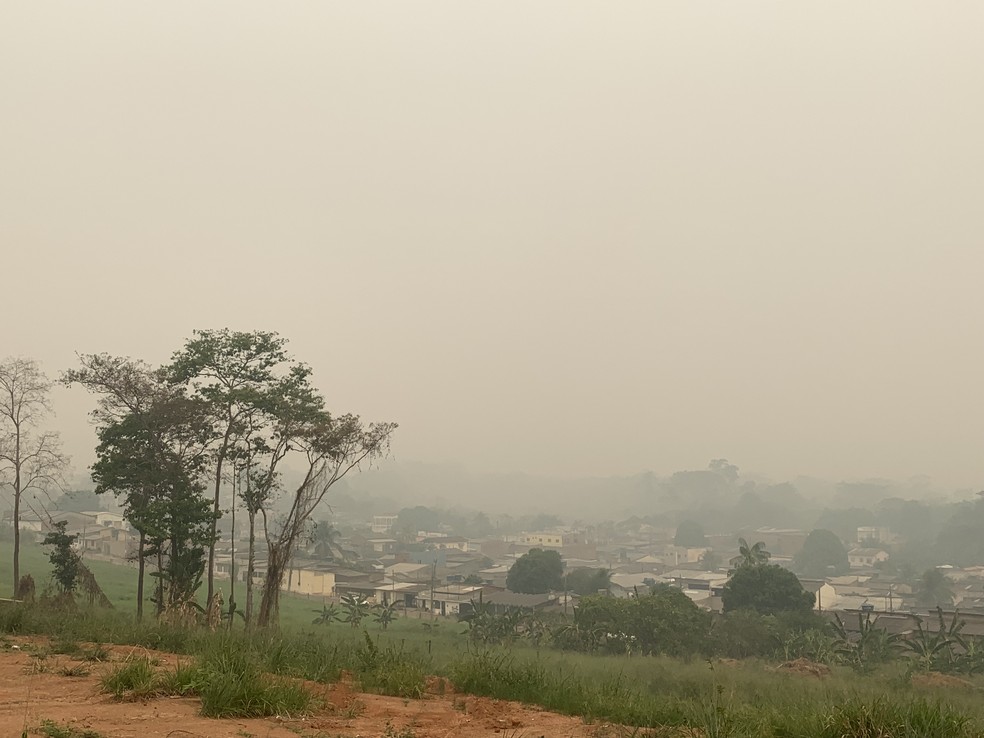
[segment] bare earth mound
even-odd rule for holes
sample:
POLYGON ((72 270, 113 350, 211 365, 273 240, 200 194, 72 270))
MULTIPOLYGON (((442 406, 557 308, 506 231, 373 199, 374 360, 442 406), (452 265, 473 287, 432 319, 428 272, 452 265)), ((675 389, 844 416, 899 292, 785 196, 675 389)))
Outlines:
MULTIPOLYGON (((166 697, 140 702, 118 702, 100 692, 99 679, 112 665, 95 663, 87 676, 63 676, 60 671, 81 664, 68 656, 52 655, 40 662, 28 650, 32 640, 16 639, 19 650, 0 652, 0 736, 19 736, 25 728, 34 736, 44 720, 71 727, 79 731, 91 730, 106 738, 284 738, 338 736, 370 738, 386 734, 438 738, 520 735, 554 738, 594 738, 601 726, 587 726, 578 718, 559 715, 535 707, 454 693, 452 685, 444 680, 431 679, 427 696, 421 701, 359 693, 348 678, 329 686, 307 682, 306 686, 324 701, 324 708, 306 718, 212 719, 199 716, 200 704, 196 698, 166 697)), ((135 654, 146 654, 174 667, 179 657, 138 648, 117 646, 110 648, 113 661, 135 654)))

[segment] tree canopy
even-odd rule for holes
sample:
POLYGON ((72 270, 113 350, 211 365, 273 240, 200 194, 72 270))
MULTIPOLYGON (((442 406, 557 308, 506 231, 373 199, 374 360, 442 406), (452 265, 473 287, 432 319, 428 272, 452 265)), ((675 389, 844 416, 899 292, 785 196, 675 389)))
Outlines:
POLYGON ((722 592, 723 612, 738 610, 753 610, 764 615, 772 615, 782 612, 810 612, 815 604, 815 597, 813 593, 805 591, 795 574, 777 565, 739 566, 734 572, 722 592))
POLYGON ((567 574, 565 578, 565 589, 582 596, 598 594, 601 590, 607 592, 609 588, 611 572, 604 568, 591 568, 584 567, 575 569, 567 574))
POLYGON ((674 540, 674 544, 681 547, 694 548, 705 547, 707 543, 703 528, 696 522, 692 520, 684 520, 678 526, 674 540))
POLYGON ((507 588, 513 592, 531 594, 540 594, 563 588, 563 578, 564 566, 560 555, 557 551, 534 548, 517 560, 510 569, 507 575, 507 588))
POLYGON ((794 570, 808 577, 821 577, 842 574, 849 570, 848 552, 843 543, 833 532, 823 529, 814 529, 808 536, 801 551, 794 558, 794 570))

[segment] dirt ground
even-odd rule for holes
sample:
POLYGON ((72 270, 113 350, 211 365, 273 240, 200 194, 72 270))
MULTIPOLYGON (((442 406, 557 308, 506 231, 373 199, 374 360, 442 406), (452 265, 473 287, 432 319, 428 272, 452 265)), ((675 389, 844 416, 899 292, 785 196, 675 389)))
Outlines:
MULTIPOLYGON (((200 704, 196 698, 168 697, 139 702, 117 702, 99 691, 99 678, 112 664, 96 662, 86 676, 62 676, 58 670, 82 663, 63 655, 50 655, 39 664, 31 649, 46 642, 35 639, 10 639, 13 649, 0 651, 0 736, 20 736, 23 730, 37 736, 44 720, 73 728, 81 734, 88 729, 105 738, 297 738, 355 738, 437 738, 497 736, 511 738, 599 738, 619 735, 622 731, 608 725, 586 725, 580 719, 551 713, 536 707, 458 694, 442 680, 430 679, 425 699, 411 700, 367 694, 356 691, 347 679, 330 686, 308 683, 309 688, 323 699, 324 708, 306 718, 212 719, 199 716, 200 704)), ((145 654, 159 659, 162 665, 176 665, 177 657, 140 648, 111 647, 111 660, 125 659, 131 654, 145 654)))

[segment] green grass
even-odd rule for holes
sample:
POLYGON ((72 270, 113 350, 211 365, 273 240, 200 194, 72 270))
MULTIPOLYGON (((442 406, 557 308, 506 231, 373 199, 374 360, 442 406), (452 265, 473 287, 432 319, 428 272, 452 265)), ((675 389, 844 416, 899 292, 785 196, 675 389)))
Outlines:
MULTIPOLYGON (((315 626, 310 623, 321 601, 283 594, 281 629, 244 634, 241 624, 233 631, 182 630, 159 624, 151 617, 139 624, 133 619, 135 570, 94 561, 91 567, 117 609, 110 612, 91 612, 83 607, 72 618, 35 608, 0 605, 0 633, 52 635, 52 646, 41 651, 63 652, 84 660, 92 650, 103 652, 93 660, 105 660, 105 649, 80 646, 85 643, 111 643, 141 646, 188 656, 183 666, 172 672, 131 660, 106 688, 123 698, 144 694, 197 694, 209 715, 299 714, 311 708, 310 696, 282 677, 296 677, 323 683, 336 682, 343 670, 352 673, 365 690, 411 698, 421 694, 426 673, 448 676, 459 690, 501 699, 514 699, 585 718, 652 729, 687 727, 708 738, 758 736, 769 738, 901 738, 984 738, 984 680, 972 677, 976 690, 916 689, 909 682, 905 663, 890 664, 864 675, 840 666, 824 679, 774 671, 769 663, 752 659, 732 664, 658 657, 633 657, 572 654, 522 645, 477 650, 462 634, 464 626, 444 619, 435 628, 417 619, 398 619, 385 632, 371 624, 366 632, 340 623, 315 626)), ((25 567, 42 587, 49 568, 38 546, 24 548, 25 567)), ((0 564, 0 590, 9 585, 9 570, 0 564)), ((0 544, 0 562, 9 554, 9 544, 0 544)))
POLYGON ((59 724, 49 720, 44 720, 40 725, 37 730, 39 734, 48 738, 103 738, 102 734, 92 730, 86 729, 79 729, 69 726, 59 724))
POLYGON ((168 694, 168 682, 163 679, 162 675, 146 656, 134 656, 117 665, 102 677, 101 682, 102 690, 112 695, 118 700, 138 700, 168 694))
MULTIPOLYGON (((85 559, 87 565, 110 601, 116 609, 132 613, 136 611, 136 597, 137 571, 135 566, 85 559)), ((22 538, 20 557, 21 574, 32 574, 39 596, 50 583, 51 568, 45 548, 30 539, 33 534, 27 533, 22 538)), ((298 628, 310 625, 313 615, 312 610, 321 609, 323 597, 308 597, 282 592, 280 607, 281 626, 291 628, 298 628)), ((14 588, 12 580, 12 541, 4 540, 0 542, 0 597, 10 597, 14 588)), ((145 613, 153 613, 154 604, 150 601, 154 579, 148 574, 145 581, 145 613)), ((245 585, 237 584, 237 594, 238 608, 245 607, 245 585)), ((230 581, 217 579, 217 587, 221 589, 228 605, 230 581)), ((199 592, 200 603, 204 606, 205 592, 204 586, 199 592)), ((256 608, 259 606, 260 593, 257 588, 255 595, 256 608)))

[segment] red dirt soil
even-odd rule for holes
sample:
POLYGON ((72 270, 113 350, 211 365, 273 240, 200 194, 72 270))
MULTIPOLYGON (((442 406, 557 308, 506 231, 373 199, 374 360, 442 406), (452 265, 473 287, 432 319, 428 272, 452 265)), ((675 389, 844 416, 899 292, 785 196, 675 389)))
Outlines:
MULTIPOLYGON (((0 652, 0 736, 19 736, 24 729, 34 736, 44 720, 81 731, 91 730, 106 738, 290 738, 301 736, 308 738, 372 738, 385 735, 424 738, 475 738, 494 735, 509 738, 596 738, 622 733, 615 725, 585 725, 581 719, 547 712, 537 707, 455 693, 448 681, 431 677, 424 700, 407 700, 358 692, 348 677, 331 686, 309 682, 305 685, 323 700, 324 707, 306 718, 214 719, 199 716, 200 704, 196 698, 166 697, 144 701, 118 702, 99 691, 99 677, 112 667, 109 663, 95 663, 87 676, 70 677, 59 674, 60 669, 82 663, 63 655, 48 655, 41 670, 29 649, 46 641, 18 637, 12 650, 0 652)), ((140 648, 116 646, 109 648, 114 662, 141 653, 160 660, 160 665, 174 667, 179 657, 140 648)))

